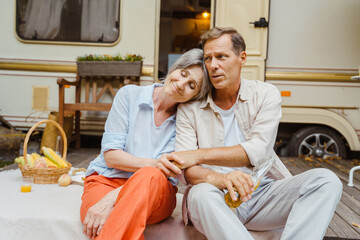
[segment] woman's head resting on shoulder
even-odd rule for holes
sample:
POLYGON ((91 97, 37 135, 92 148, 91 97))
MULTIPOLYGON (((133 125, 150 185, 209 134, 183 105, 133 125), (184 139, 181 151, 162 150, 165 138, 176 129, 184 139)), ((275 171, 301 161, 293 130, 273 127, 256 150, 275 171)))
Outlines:
POLYGON ((192 100, 199 100, 203 98, 207 95, 210 90, 211 85, 208 79, 208 75, 203 61, 203 51, 200 49, 191 49, 180 56, 174 64, 170 68, 164 82, 164 87, 165 93, 175 101, 180 103, 185 102, 192 100))

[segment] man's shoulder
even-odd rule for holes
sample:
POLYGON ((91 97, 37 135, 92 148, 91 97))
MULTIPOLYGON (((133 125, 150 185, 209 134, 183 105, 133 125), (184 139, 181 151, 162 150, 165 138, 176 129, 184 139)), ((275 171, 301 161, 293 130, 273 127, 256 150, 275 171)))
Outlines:
POLYGON ((200 106, 202 105, 203 101, 207 101, 205 100, 202 100, 198 101, 190 101, 185 103, 181 103, 178 107, 178 111, 179 109, 184 110, 199 109, 200 106))
POLYGON ((178 106, 176 118, 178 119, 176 120, 180 120, 184 118, 190 119, 190 121, 196 121, 196 119, 200 119, 204 117, 208 117, 208 109, 210 108, 202 107, 205 105, 206 107, 206 100, 201 100, 199 101, 193 101, 185 103, 183 103, 178 106))

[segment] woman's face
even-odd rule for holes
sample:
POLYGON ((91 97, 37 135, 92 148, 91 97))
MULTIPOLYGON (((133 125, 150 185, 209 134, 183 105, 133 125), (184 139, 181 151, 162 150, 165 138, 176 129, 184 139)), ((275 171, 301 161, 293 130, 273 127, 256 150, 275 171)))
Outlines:
POLYGON ((203 71, 201 67, 197 65, 192 66, 187 68, 182 69, 178 69, 174 71, 166 77, 164 85, 164 90, 168 97, 175 101, 180 103, 189 101, 196 95, 198 94, 201 88, 203 77, 203 71))

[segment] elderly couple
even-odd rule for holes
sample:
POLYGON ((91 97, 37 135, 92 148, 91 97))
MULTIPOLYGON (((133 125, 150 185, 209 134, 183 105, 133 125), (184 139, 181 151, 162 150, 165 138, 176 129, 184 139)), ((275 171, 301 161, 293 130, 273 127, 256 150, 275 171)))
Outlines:
POLYGON ((186 225, 189 219, 196 228, 209 239, 253 239, 248 230, 263 231, 283 229, 281 239, 296 240, 322 239, 339 201, 342 191, 342 184, 334 173, 325 169, 315 169, 293 176, 289 172, 273 150, 281 114, 281 98, 278 90, 272 84, 241 78, 241 70, 247 59, 245 43, 243 38, 235 29, 215 27, 202 36, 203 51, 199 49, 190 50, 181 56, 170 69, 163 84, 154 84, 150 86, 125 86, 118 91, 106 122, 100 155, 91 162, 86 174, 80 212, 85 234, 93 239, 144 239, 145 225, 157 223, 169 217, 175 208, 178 178, 190 185, 184 195, 183 215, 186 225), (272 157, 275 162, 256 190, 249 174, 252 168, 265 162, 272 157), (233 201, 239 196, 245 202, 235 209, 230 209, 224 201, 224 195, 228 190, 233 201), (178 164, 185 170, 180 171, 178 164))

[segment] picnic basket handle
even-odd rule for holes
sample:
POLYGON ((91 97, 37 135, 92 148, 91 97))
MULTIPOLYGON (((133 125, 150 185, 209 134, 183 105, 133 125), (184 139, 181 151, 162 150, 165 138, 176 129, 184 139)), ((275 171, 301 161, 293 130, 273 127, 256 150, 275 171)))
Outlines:
POLYGON ((67 140, 66 135, 62 127, 56 122, 52 120, 44 120, 40 121, 30 128, 26 135, 24 142, 23 152, 25 165, 24 166, 26 170, 28 165, 27 156, 27 146, 31 135, 36 128, 40 125, 44 123, 50 123, 55 125, 59 131, 60 131, 63 143, 63 154, 62 158, 66 161, 67 149, 67 140))

